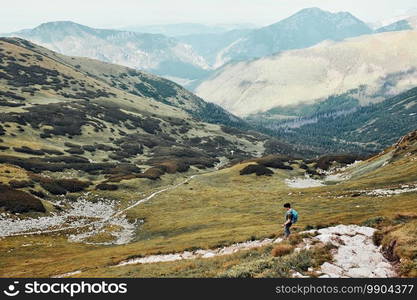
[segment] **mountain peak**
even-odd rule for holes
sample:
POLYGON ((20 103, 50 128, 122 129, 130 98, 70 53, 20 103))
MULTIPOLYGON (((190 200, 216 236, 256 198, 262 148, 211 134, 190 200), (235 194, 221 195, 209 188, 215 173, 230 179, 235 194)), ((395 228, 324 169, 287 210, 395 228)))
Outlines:
POLYGON ((347 11, 333 12, 327 11, 317 7, 309 7, 311 8, 306 8, 299 11, 289 18, 296 16, 305 16, 320 17, 329 16, 334 17, 337 19, 354 19, 358 21, 358 22, 362 22, 356 17, 354 15, 347 11))
POLYGON ((337 12, 333 12, 327 11, 317 7, 311 7, 309 8, 305 8, 285 19, 271 25, 269 26, 279 26, 291 24, 290 26, 294 26, 294 24, 298 24, 304 26, 309 23, 308 28, 320 26, 319 24, 328 23, 327 26, 336 26, 338 27, 353 26, 357 25, 363 27, 362 30, 369 31, 370 34, 370 28, 362 21, 353 15, 349 12, 345 11, 337 12))
POLYGON ((19 37, 33 42, 66 55, 88 57, 108 62, 115 62, 129 67, 148 71, 157 74, 166 76, 179 81, 194 79, 204 76, 207 72, 208 66, 204 59, 200 56, 189 46, 174 39, 157 34, 147 34, 116 30, 90 27, 70 21, 55 21, 41 24, 33 29, 28 29, 8 34, 6 36, 19 37), (131 46, 126 47, 127 43, 131 46))
POLYGON ((273 24, 253 31, 244 39, 242 39, 229 47, 221 56, 218 60, 219 64, 223 64, 229 61, 248 60, 253 58, 257 58, 288 50, 306 48, 327 40, 339 41, 348 38, 373 33, 368 25, 348 12, 341 12, 335 13, 323 10, 317 7, 309 7, 301 10, 289 17, 273 24))
POLYGON ((55 28, 76 27, 88 27, 74 22, 72 21, 50 21, 52 22, 47 22, 43 23, 33 29, 55 28))
POLYGON ((295 14, 307 14, 330 13, 330 12, 320 9, 322 8, 314 7, 308 7, 310 8, 306 8, 302 9, 295 14))

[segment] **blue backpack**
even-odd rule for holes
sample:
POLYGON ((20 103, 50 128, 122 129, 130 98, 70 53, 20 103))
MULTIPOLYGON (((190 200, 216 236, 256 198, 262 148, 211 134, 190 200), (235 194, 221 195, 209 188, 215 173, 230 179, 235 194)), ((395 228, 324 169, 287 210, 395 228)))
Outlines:
POLYGON ((292 218, 291 222, 294 223, 296 223, 298 220, 298 212, 296 210, 292 209, 291 214, 292 212, 292 218))

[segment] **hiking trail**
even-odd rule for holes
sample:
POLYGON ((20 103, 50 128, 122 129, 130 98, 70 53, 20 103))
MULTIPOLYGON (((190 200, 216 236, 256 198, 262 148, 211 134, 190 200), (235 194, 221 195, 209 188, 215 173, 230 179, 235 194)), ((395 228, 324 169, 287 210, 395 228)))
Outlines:
MULTIPOLYGON (((384 257, 380 248, 374 245, 372 238, 375 228, 352 225, 339 225, 337 226, 303 232, 301 233, 309 233, 317 236, 302 239, 304 246, 295 249, 296 252, 306 249, 307 250, 312 248, 315 242, 320 242, 324 244, 331 243, 335 248, 332 252, 333 258, 333 262, 327 262, 322 265, 320 269, 316 271, 319 277, 326 278, 353 277, 351 278, 381 278, 394 277, 396 274, 394 268, 384 257)), ((229 255, 237 252, 280 243, 284 240, 280 238, 274 239, 265 239, 233 244, 229 246, 213 249, 205 250, 201 249, 193 251, 186 251, 178 253, 145 256, 124 261, 114 267, 120 267, 128 265, 157 263, 196 259, 201 258, 210 258, 220 256, 229 255)), ((298 273, 298 276, 294 271, 295 277, 307 277, 298 273)))

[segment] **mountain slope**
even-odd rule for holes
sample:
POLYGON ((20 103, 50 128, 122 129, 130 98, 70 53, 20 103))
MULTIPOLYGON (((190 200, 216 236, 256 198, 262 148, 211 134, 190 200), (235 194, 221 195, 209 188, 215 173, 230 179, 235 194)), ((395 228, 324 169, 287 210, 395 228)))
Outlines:
MULTIPOLYGON (((135 232, 135 239, 128 244, 109 246, 100 244, 92 245, 67 240, 74 236, 73 230, 64 230, 58 234, 39 234, 35 236, 22 235, 15 237, 3 237, 2 242, 4 257, 0 275, 48 277, 60 274, 77 277, 203 277, 217 277, 221 276, 236 277, 250 276, 257 277, 273 276, 278 277, 291 276, 289 270, 299 266, 301 270, 319 265, 325 261, 331 263, 331 249, 320 247, 317 254, 313 250, 292 253, 276 258, 271 257, 271 247, 263 247, 216 258, 212 251, 209 259, 203 259, 132 265, 119 264, 133 259, 152 255, 176 253, 186 251, 184 257, 188 259, 195 249, 227 248, 231 245, 252 240, 272 239, 277 236, 277 207, 286 202, 296 203, 300 218, 291 243, 300 243, 305 236, 296 232, 340 224, 354 224, 377 228, 374 241, 377 246, 381 245, 385 254, 399 261, 401 268, 400 276, 415 276, 414 265, 416 229, 415 203, 417 174, 416 169, 416 135, 406 138, 386 152, 332 174, 352 176, 342 179, 339 183, 304 189, 288 186, 285 182, 294 178, 305 180, 306 170, 311 168, 311 162, 291 161, 292 170, 275 168, 269 164, 274 173, 270 176, 240 175, 241 170, 255 162, 248 162, 195 177, 187 183, 159 194, 153 199, 129 210, 129 220, 144 220, 135 232), (26 244, 35 240, 52 246, 39 249, 37 244, 26 244), (27 245, 20 251, 22 243, 27 245), (24 266, 21 261, 28 261, 24 266)), ((115 228, 102 228, 94 233, 99 237, 86 241, 98 243, 115 228)), ((131 193, 143 187, 143 182, 127 185, 133 198, 137 201, 137 193, 131 193)), ((106 192, 106 197, 115 193, 106 192)))
POLYGON ((293 49, 305 48, 321 42, 325 40, 342 40, 346 38, 365 34, 369 34, 373 31, 366 24, 347 12, 332 13, 324 11, 318 8, 308 8, 300 11, 292 16, 272 25, 255 30, 223 50, 218 56, 216 66, 218 67, 230 61, 237 60, 246 60, 261 57, 282 51, 293 49))
POLYGON ((276 55, 263 58, 252 61, 229 64, 225 66, 196 88, 196 93, 204 99, 220 105, 235 114, 242 116, 246 116, 279 107, 285 107, 293 105, 310 104, 324 100, 333 95, 341 95, 353 90, 357 90, 355 97, 363 104, 380 101, 386 98, 400 93, 417 85, 417 44, 413 41, 417 39, 417 31, 404 31, 369 35, 350 39, 340 42, 325 42, 307 49, 287 51, 276 55))
POLYGON ((61 22, 55 22, 45 23, 33 29, 23 30, 18 32, 7 34, 7 36, 11 36, 18 37, 32 41, 54 51, 67 55, 88 57, 126 66, 137 69, 149 71, 158 75, 190 79, 198 78, 207 72, 208 67, 204 59, 195 53, 190 46, 179 42, 175 39, 156 34, 147 34, 116 30, 98 29, 92 28, 71 22, 63 21, 61 22))
POLYGON ((340 153, 344 152, 370 154, 381 151, 396 141, 401 136, 417 128, 417 87, 379 103, 361 107, 348 95, 330 98, 318 105, 309 107, 309 111, 305 116, 289 120, 280 120, 268 119, 264 116, 253 119, 253 122, 274 130, 276 135, 285 139, 293 144, 310 145, 312 150, 323 153, 340 153))
POLYGON ((107 63, 92 59, 79 57, 77 59, 49 51, 38 47, 37 52, 52 57, 62 63, 73 66, 79 71, 86 73, 96 79, 100 80, 113 87, 137 96, 152 98, 153 100, 177 107, 184 111, 201 120, 211 123, 221 124, 244 129, 251 129, 248 124, 215 104, 205 102, 205 101, 173 82, 150 74, 134 70, 130 68, 107 63))
POLYGON ((219 52, 231 44, 249 34, 254 29, 237 29, 221 33, 216 33, 198 34, 186 35, 175 37, 180 41, 187 44, 191 45, 196 53, 205 58, 206 61, 211 65, 215 64, 219 52))
POLYGON ((209 25, 194 23, 179 23, 175 24, 169 24, 137 26, 130 26, 123 28, 123 30, 136 32, 158 34, 162 34, 166 36, 176 37, 195 35, 221 34, 230 30, 251 28, 254 26, 250 24, 241 24, 209 25))
POLYGON ((80 177, 86 174, 119 174, 127 173, 156 179, 166 172, 187 171, 191 165, 201 168, 212 167, 221 160, 252 156, 258 156, 267 151, 278 151, 279 148, 288 153, 295 151, 289 146, 279 142, 255 132, 247 132, 221 125, 204 123, 186 111, 195 111, 211 121, 222 122, 242 121, 218 108, 208 110, 203 101, 171 82, 124 67, 82 58, 65 57, 23 40, 2 38, 0 44, 0 133, 1 137, 0 162, 18 166, 33 172, 62 172, 68 169, 76 169, 80 177), (166 166, 146 174, 142 174, 140 169, 160 165, 166 166), (123 163, 128 169, 108 171, 123 163), (126 90, 119 88, 120 84, 126 84, 126 90), (114 81, 111 87, 106 81, 114 81))
POLYGON ((377 29, 376 31, 377 33, 384 32, 400 31, 407 30, 413 30, 417 29, 417 16, 413 16, 402 20, 397 21, 393 23, 382 27, 377 29))

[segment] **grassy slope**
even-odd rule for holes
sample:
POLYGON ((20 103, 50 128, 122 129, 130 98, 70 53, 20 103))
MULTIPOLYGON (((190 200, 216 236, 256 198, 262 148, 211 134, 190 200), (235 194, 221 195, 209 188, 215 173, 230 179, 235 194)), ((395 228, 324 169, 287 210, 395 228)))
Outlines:
MULTIPOLYGON (((229 258, 220 258, 195 262, 195 268, 189 261, 172 264, 160 264, 149 266, 133 266, 115 269, 108 267, 131 256, 180 251, 191 248, 207 248, 257 238, 267 237, 281 231, 279 225, 282 221, 282 203, 291 201, 299 211, 301 218, 298 227, 326 225, 334 223, 361 223, 372 217, 383 216, 391 219, 399 213, 415 212, 415 194, 404 194, 391 197, 352 196, 358 189, 369 189, 417 181, 415 155, 405 156, 407 150, 414 151, 415 144, 404 146, 406 150, 390 149, 396 152, 393 162, 383 167, 374 163, 383 158, 378 157, 364 163, 360 172, 355 172, 353 179, 338 185, 300 190, 291 189, 284 184, 283 179, 303 174, 301 168, 290 171, 275 170, 273 177, 240 176, 239 172, 245 165, 239 165, 195 178, 189 184, 160 195, 152 200, 129 211, 128 216, 133 219, 145 219, 144 225, 138 228, 136 240, 131 244, 120 246, 98 246, 69 243, 65 237, 56 234, 2 239, 0 245, 0 276, 48 276, 83 269, 82 276, 157 276, 164 272, 166 276, 178 275, 175 265, 185 268, 190 263, 193 276, 211 276, 223 272, 229 258), (205 272, 213 262, 218 265, 217 271, 205 272)), ((95 99, 91 102, 108 101, 128 111, 148 115, 154 114, 165 122, 164 130, 170 125, 163 117, 173 116, 186 119, 195 126, 188 135, 225 135, 218 125, 199 123, 177 108, 127 93, 109 86, 104 82, 45 56, 42 66, 57 68, 63 73, 116 94, 113 99, 95 99)), ((189 174, 164 175, 161 181, 152 182, 146 179, 136 179, 123 181, 118 192, 93 192, 113 199, 118 199, 122 208, 131 200, 139 199, 163 186, 181 181, 184 176, 197 172, 194 168, 189 174)), ((16 124, 11 123, 3 142, 7 146, 29 146, 35 149, 43 147, 61 149, 65 140, 59 136, 46 140, 38 138, 39 132, 27 125, 24 133, 19 133, 16 124), (19 134, 15 138, 11 133, 19 134)), ((92 140, 106 142, 111 136, 120 137, 117 133, 103 132, 97 133, 89 128, 83 128, 83 135, 74 137, 71 141, 82 145, 92 140)), ((36 93, 34 97, 28 97, 27 106, 54 101, 62 103, 74 100, 62 98, 50 90, 36 93)), ((0 171, 0 180, 7 183, 12 175, 25 180, 27 175, 20 169, 3 165, 0 171)), ((227 139, 238 139, 242 148, 255 152, 264 150, 261 144, 228 134, 227 139)), ((32 53, 28 49, 8 43, 6 51, 32 53)), ((413 232, 410 228, 397 227, 391 231, 393 236, 413 232)), ((28 155, 7 150, 3 153, 28 157, 28 155)), ((99 158, 85 154, 87 158, 100 159, 105 153, 98 152, 99 158)), ((240 265, 240 259, 238 255, 229 259, 240 265)), ((6 107, 4 111, 18 111, 23 109, 6 107)), ((90 180, 102 180, 101 176, 90 180)))
MULTIPOLYGON (((89 121, 100 122, 105 128, 96 132, 90 125, 82 125, 80 135, 64 135, 54 134, 49 138, 41 138, 40 134, 50 126, 41 125, 38 129, 30 124, 21 125, 8 121, 11 116, 22 114, 33 108, 39 108, 51 103, 57 103, 63 106, 79 103, 110 107, 112 111, 121 111, 131 115, 138 115, 143 118, 159 119, 161 132, 174 138, 178 144, 188 149, 194 148, 188 144, 182 144, 186 139, 201 137, 204 142, 209 142, 211 138, 224 138, 229 143, 218 150, 230 153, 228 147, 245 152, 249 155, 260 155, 265 150, 264 145, 266 137, 255 133, 237 132, 229 129, 229 134, 219 125, 201 122, 180 108, 157 101, 152 98, 139 96, 109 85, 101 76, 112 68, 117 75, 129 70, 125 68, 78 58, 63 58, 45 49, 21 40, 0 39, 0 48, 2 71, 13 62, 17 65, 17 70, 25 69, 29 78, 36 79, 41 76, 31 72, 34 66, 57 71, 59 75, 49 76, 48 83, 57 78, 61 84, 55 86, 51 83, 42 85, 26 82, 19 86, 12 86, 4 76, 8 74, 1 71, 0 91, 13 93, 24 96, 25 100, 13 101, 6 97, 3 101, 7 103, 23 102, 24 106, 17 107, 1 106, 2 121, 0 129, 5 130, 1 138, 1 155, 32 159, 33 155, 14 151, 14 147, 26 146, 36 150, 44 148, 58 150, 63 152, 69 148, 64 143, 69 142, 82 146, 97 143, 114 146, 111 139, 117 140, 124 137, 121 131, 128 135, 138 133, 147 136, 152 136, 143 128, 128 128, 124 119, 118 124, 102 118, 100 114, 87 116, 89 121), (63 96, 62 93, 74 94, 74 89, 95 92, 99 90, 112 94, 106 97, 93 97, 88 101, 63 96), (189 130, 180 134, 176 124, 180 121, 188 122, 189 130), (67 86, 63 84, 66 80, 78 82, 67 86), (33 92, 24 90, 25 87, 36 88, 33 92), (80 70, 77 65, 81 63, 85 69, 80 70)), ((0 243, 0 276, 47 276, 80 265, 89 265, 94 261, 99 266, 107 264, 116 248, 100 247, 68 243, 66 237, 52 236, 43 236, 7 238, 0 243), (27 247, 20 247, 25 244, 32 244, 27 247)), ((184 175, 164 175, 160 181, 151 181, 147 179, 137 179, 120 182, 119 191, 113 192, 94 191, 95 194, 118 200, 120 208, 126 207, 129 201, 144 197, 143 193, 150 193, 162 186, 180 181, 184 175)), ((116 261, 133 253, 138 249, 151 253, 157 251, 164 242, 164 237, 157 236, 148 243, 142 241, 118 249, 123 252, 114 256, 116 261)), ((105 179, 104 174, 93 175, 76 170, 68 170, 60 172, 41 172, 44 176, 87 179, 93 183, 88 190, 94 190, 94 185, 105 179)), ((3 163, 0 167, 0 182, 7 184, 13 179, 28 180, 28 171, 3 163)), ((144 146, 144 153, 131 158, 130 162, 148 168, 145 160, 154 156, 153 150, 144 146)), ((109 151, 98 150, 93 153, 85 151, 81 156, 102 163, 109 158, 109 151)), ((41 116, 47 123, 55 113, 47 110, 41 112, 41 116)), ((192 105, 191 99, 179 94, 176 100, 183 100, 186 105, 192 105)), ((164 249, 181 249, 182 245, 175 247, 173 241, 164 249)), ((48 211, 53 210, 49 202, 42 201, 48 211)), ((64 116, 71 119, 72 113, 69 109, 64 116)), ((195 147, 203 147, 209 143, 197 143, 195 147)), ((54 201, 55 197, 47 193, 47 199, 54 201)), ((192 168, 189 173, 199 172, 198 168, 192 168)), ((77 194, 67 196, 73 200, 77 194)), ((36 184, 35 189, 40 190, 40 186, 36 184)), ((48 157, 55 155, 42 155, 48 157)), ((131 217, 136 217, 134 212, 131 217)))
POLYGON ((104 83, 109 86, 137 96, 145 97, 149 97, 155 100, 178 108, 201 120, 211 123, 217 123, 240 128, 247 129, 251 128, 246 122, 223 109, 219 106, 208 103, 203 100, 172 81, 147 73, 135 70, 131 68, 84 57, 73 57, 60 54, 34 44, 30 44, 35 47, 30 50, 50 58, 77 71, 104 83))
MULTIPOLYGON (((369 167, 367 172, 341 184, 329 186, 299 190, 289 188, 283 183, 283 179, 301 174, 300 168, 293 171, 276 171, 272 177, 240 176, 238 172, 245 165, 239 165, 195 178, 188 184, 163 194, 149 202, 129 211, 129 217, 144 218, 146 223, 137 231, 137 241, 125 246, 101 247, 67 243, 63 237, 45 236, 22 238, 7 238, 1 242, 1 276, 48 276, 80 269, 84 271, 80 276, 186 276, 213 276, 224 271, 228 262, 243 263, 248 261, 239 259, 240 254, 231 257, 150 265, 110 268, 111 265, 132 256, 180 251, 196 247, 207 248, 257 238, 280 234, 281 229, 279 225, 282 221, 282 203, 292 201, 302 217, 296 227, 300 230, 307 226, 323 226, 331 224, 358 224, 379 216, 389 219, 399 214, 408 214, 416 211, 415 194, 409 193, 388 197, 354 196, 358 190, 397 186, 402 183, 417 182, 415 156, 405 156, 401 154, 392 163, 380 168, 369 167), (19 246, 28 242, 52 245, 39 251, 19 246), (215 271, 206 271, 213 267, 215 271), (191 270, 185 273, 181 270, 191 270)), ((396 226, 397 234, 411 231, 409 227, 404 228, 396 226)), ((371 165, 378 157, 361 164, 371 165)), ((401 244, 403 248, 410 249, 407 245, 401 244)))
POLYGON ((330 97, 322 102, 309 105, 296 105, 292 107, 276 108, 268 112, 251 116, 248 120, 272 130, 275 136, 284 137, 286 141, 297 144, 307 145, 319 153, 341 153, 345 152, 370 154, 383 150, 394 142, 398 137, 416 129, 417 111, 417 87, 393 97, 385 97, 383 102, 365 106, 359 106, 359 99, 355 94, 357 90, 344 94, 330 97), (276 116, 282 116, 281 120, 276 116))
MULTIPOLYGON (((103 103, 133 114, 146 117, 154 117, 164 121, 161 126, 164 133, 171 134, 170 130, 174 127, 169 118, 189 122, 193 130, 178 136, 178 140, 186 137, 223 136, 237 146, 241 144, 250 151, 262 153, 263 149, 263 142, 257 143, 256 139, 262 140, 266 138, 253 132, 256 140, 225 133, 220 126, 200 122, 185 111, 196 109, 204 102, 181 88, 176 87, 178 93, 171 98, 166 97, 166 103, 161 103, 160 99, 135 95, 128 91, 118 88, 117 84, 113 86, 110 81, 115 81, 127 84, 131 89, 134 84, 146 79, 152 79, 158 81, 162 86, 167 85, 170 81, 158 79, 157 77, 134 71, 124 67, 103 63, 89 59, 65 57, 40 47, 31 44, 33 48, 28 48, 18 42, 10 43, 6 40, 1 40, 2 53, 9 53, 17 59, 26 59, 24 63, 17 61, 23 66, 36 65, 48 69, 59 71, 60 77, 67 76, 85 84, 86 88, 94 91, 101 89, 116 95, 109 97, 99 97, 89 101, 99 105, 103 103), (21 55, 34 55, 41 53, 42 61, 36 60, 35 56, 27 58, 21 55), (124 78, 119 76, 131 70, 135 73, 124 78), (109 76, 114 75, 115 79, 106 79, 103 72, 108 72, 109 76), (177 101, 184 103, 183 107, 175 108, 177 101), (80 68, 75 67, 82 64, 80 68)), ((25 132, 18 132, 15 123, 10 123, 8 132, 16 134, 18 138, 8 135, 2 137, 5 146, 11 147, 24 145, 38 149, 43 146, 61 149, 65 140, 59 137, 46 141, 39 138, 40 130, 24 126, 25 132)), ((17 90, 16 93, 21 94, 26 98, 24 107, 2 107, 2 112, 6 113, 23 112, 28 108, 38 105, 50 103, 65 103, 79 100, 60 96, 54 89, 42 90, 40 85, 33 84, 29 87, 41 89, 32 96, 28 93, 17 90)), ((83 145, 93 141, 97 143, 109 143, 109 137, 116 138, 122 137, 117 130, 121 130, 128 133, 143 132, 139 129, 131 129, 104 121, 103 122, 108 128, 98 133, 94 132, 90 126, 84 126, 82 135, 73 137, 71 143, 83 145), (110 132, 110 128, 117 129, 114 133, 110 132)), ((0 91, 11 90, 6 81, 0 80, 0 91)), ((79 88, 79 86, 70 86, 59 91, 74 94, 71 88, 79 88)), ((4 154, 17 154, 7 149, 4 154)), ((224 113, 224 118, 230 115, 224 113)))
MULTIPOLYGON (((229 156, 231 148, 239 155, 261 155, 265 149, 266 136, 255 132, 249 133, 215 124, 203 123, 186 111, 199 108, 204 102, 181 88, 168 81, 123 67, 88 59, 63 56, 20 39, 0 39, 0 103, 6 106, 1 106, 0 119, 0 156, 11 156, 28 159, 34 157, 41 159, 53 157, 59 159, 58 155, 34 155, 15 151, 14 148, 24 146, 36 150, 43 149, 58 150, 70 157, 65 151, 70 149, 64 144, 68 142, 81 146, 100 144, 112 147, 123 153, 127 152, 115 142, 129 136, 133 138, 130 142, 133 146, 144 145, 146 139, 153 139, 157 146, 167 146, 160 149, 143 146, 143 153, 133 155, 123 162, 140 165, 143 170, 150 167, 148 160, 159 155, 161 160, 178 159, 172 153, 175 149, 198 150, 200 154, 212 160, 213 151, 229 156), (159 99, 137 95, 146 88, 136 89, 136 95, 130 90, 142 80, 147 83, 147 88, 153 88, 162 94, 164 89, 174 85, 175 91, 171 97, 164 97, 166 104, 159 99), (57 75, 47 76, 47 83, 32 83, 42 77, 37 72, 35 67, 56 71, 57 75), (107 95, 92 97, 87 100, 74 98, 75 93, 86 91, 93 94, 98 91, 104 91, 107 95), (43 132, 55 126, 65 133, 52 134, 49 138, 42 138, 43 132), (6 80, 8 74, 17 71, 21 76, 15 75, 14 79, 22 80, 25 76, 31 79, 14 86, 16 80, 6 80), (150 121, 150 125, 138 126, 125 118, 129 117, 150 121), (80 126, 80 134, 69 134, 64 131, 70 126, 80 126), (25 100, 15 100, 2 94, 11 93, 20 96, 24 96, 25 100), (25 124, 19 125, 16 121, 25 113, 25 124), (124 84, 130 88, 125 91, 112 81, 124 84), (155 124, 159 129, 155 134, 149 131, 155 124), (175 107, 176 102, 182 102, 185 107, 175 107), (58 107, 69 107, 62 112, 57 112, 58 107), (94 107, 104 112, 103 114, 94 112, 94 107), (67 122, 64 127, 60 124, 61 118, 67 122), (16 65, 14 71, 10 68, 12 64, 16 65), (21 105, 16 107, 6 105, 15 104, 21 105), (43 120, 40 124, 36 124, 38 119, 43 120), (55 107, 47 106, 57 102, 55 107), (58 84, 52 84, 53 80, 57 80, 58 84), (84 111, 86 115, 79 117, 84 111), (168 145, 160 145, 166 141, 168 145), (100 128, 94 128, 98 123, 100 128), (87 121, 84 125, 80 121, 87 121), (73 110, 78 113, 73 115, 73 110)), ((119 163, 124 160, 111 157, 112 152, 96 148, 93 152, 85 151, 81 155, 85 158, 98 163, 119 163)), ((94 184, 105 180, 104 176, 93 176, 84 172, 67 171, 62 173, 43 174, 54 177, 65 176, 91 180, 94 184)), ((13 167, 6 173, 0 171, 0 181, 7 184, 10 180, 6 177, 20 178, 23 171, 13 167)), ((227 112, 220 113, 224 118, 231 117, 227 112)))

